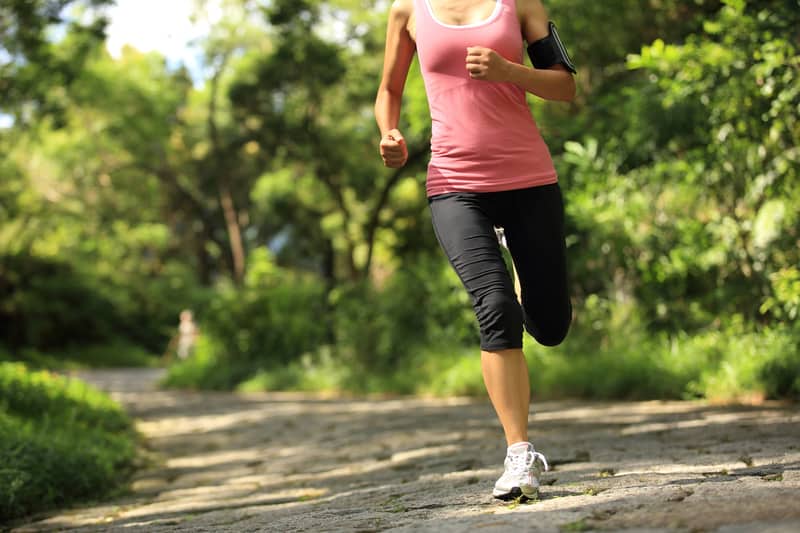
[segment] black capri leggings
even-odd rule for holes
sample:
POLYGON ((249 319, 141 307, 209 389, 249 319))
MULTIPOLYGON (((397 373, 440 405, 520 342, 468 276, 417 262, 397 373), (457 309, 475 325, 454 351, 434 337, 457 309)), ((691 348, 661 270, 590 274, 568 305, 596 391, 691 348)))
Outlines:
POLYGON ((568 293, 564 233, 564 208, 558 183, 524 189, 485 193, 461 192, 437 195, 429 199, 435 233, 450 262, 470 295, 480 328, 481 350, 496 351, 522 347, 522 326, 542 345, 553 346, 562 342, 570 326, 572 310, 568 293), (504 262, 494 226, 503 227, 521 287, 522 307, 518 304, 510 274, 504 262))

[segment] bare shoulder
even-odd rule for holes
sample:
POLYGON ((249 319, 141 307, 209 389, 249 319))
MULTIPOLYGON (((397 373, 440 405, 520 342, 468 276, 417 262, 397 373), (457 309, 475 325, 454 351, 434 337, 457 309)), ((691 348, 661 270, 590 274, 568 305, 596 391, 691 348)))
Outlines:
POLYGON ((532 42, 547 35, 548 20, 548 15, 542 0, 515 0, 516 3, 517 13, 524 36, 528 42, 532 42))
POLYGON ((538 19, 542 18, 547 19, 547 13, 542 0, 515 0, 518 16, 522 19, 538 19))
POLYGON ((415 40, 415 35, 414 0, 395 0, 391 3, 389 18, 390 26, 398 29, 403 28, 412 41, 415 40))
POLYGON ((401 21, 408 21, 414 13, 414 0, 394 0, 391 5, 390 10, 390 17, 394 18, 401 21))

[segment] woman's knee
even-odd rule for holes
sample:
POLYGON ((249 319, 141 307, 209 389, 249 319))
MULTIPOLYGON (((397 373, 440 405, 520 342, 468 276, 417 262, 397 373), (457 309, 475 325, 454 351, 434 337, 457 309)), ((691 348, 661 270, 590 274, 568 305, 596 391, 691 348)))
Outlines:
POLYGON ((552 347, 559 345, 565 340, 569 330, 569 322, 566 325, 558 329, 553 329, 542 331, 535 335, 533 335, 538 343, 545 346, 552 347))
POLYGON ((498 290, 484 295, 475 305, 476 315, 479 323, 481 338, 481 347, 490 347, 494 349, 504 349, 517 348, 521 346, 523 325, 522 311, 513 292, 509 290, 502 291, 498 290))
POLYGON ((571 306, 562 314, 555 313, 546 317, 542 317, 538 320, 532 320, 526 312, 524 315, 524 325, 529 334, 541 345, 552 347, 561 344, 565 339, 570 329, 572 318, 572 311, 571 306))

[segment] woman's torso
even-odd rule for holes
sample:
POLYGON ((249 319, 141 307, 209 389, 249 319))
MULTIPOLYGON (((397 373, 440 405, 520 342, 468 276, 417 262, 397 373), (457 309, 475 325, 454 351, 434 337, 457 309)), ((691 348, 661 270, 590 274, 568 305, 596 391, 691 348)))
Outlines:
POLYGON ((525 91, 515 84, 472 79, 466 69, 467 46, 481 46, 490 48, 511 62, 522 63, 523 42, 515 0, 480 1, 471 6, 462 2, 438 2, 434 0, 413 0, 414 8, 408 29, 416 44, 432 119, 431 159, 428 167, 427 196, 459 191, 489 192, 514 189, 554 183, 557 179, 550 155, 527 105, 525 91), (468 9, 444 9, 448 5, 456 7, 467 5, 468 9))

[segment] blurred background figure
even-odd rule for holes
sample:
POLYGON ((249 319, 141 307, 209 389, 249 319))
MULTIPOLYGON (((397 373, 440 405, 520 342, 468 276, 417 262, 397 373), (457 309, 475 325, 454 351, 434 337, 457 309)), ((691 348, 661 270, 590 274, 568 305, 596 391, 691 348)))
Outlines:
POLYGON ((199 330, 193 318, 193 314, 191 310, 183 310, 180 314, 180 322, 178 328, 176 353, 180 359, 187 359, 193 352, 198 334, 199 330))

